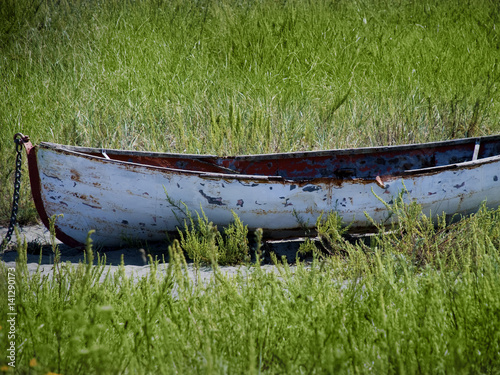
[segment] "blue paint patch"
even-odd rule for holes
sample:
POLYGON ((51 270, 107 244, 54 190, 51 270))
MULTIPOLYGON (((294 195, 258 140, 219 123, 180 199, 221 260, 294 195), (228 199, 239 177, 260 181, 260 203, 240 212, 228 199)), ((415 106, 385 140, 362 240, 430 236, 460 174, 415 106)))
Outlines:
POLYGON ((204 190, 199 190, 200 194, 207 200, 209 204, 212 204, 221 206, 226 205, 226 204, 222 202, 222 198, 218 197, 212 197, 207 195, 202 191, 204 190))
POLYGON ((321 190, 321 187, 319 186, 309 185, 311 186, 307 186, 302 189, 305 192, 312 192, 316 191, 321 190))

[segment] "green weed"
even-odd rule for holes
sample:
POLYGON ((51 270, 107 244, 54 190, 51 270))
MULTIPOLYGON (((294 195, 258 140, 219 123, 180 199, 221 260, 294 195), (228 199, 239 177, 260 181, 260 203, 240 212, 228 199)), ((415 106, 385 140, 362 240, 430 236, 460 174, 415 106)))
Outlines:
POLYGON ((250 252, 248 237, 248 229, 242 222, 237 215, 233 212, 233 222, 221 231, 211 221, 210 223, 202 210, 201 216, 197 211, 195 220, 189 211, 188 217, 185 221, 183 230, 179 229, 180 242, 180 246, 197 265, 202 264, 208 265, 213 264, 225 265, 232 264, 238 264, 249 260, 250 252))

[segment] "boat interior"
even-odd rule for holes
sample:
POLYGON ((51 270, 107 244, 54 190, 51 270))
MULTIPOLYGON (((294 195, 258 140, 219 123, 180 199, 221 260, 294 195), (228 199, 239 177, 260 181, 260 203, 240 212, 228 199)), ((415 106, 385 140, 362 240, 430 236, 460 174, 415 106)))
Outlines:
POLYGON ((159 153, 89 148, 41 143, 41 147, 59 148, 63 150, 100 158, 157 167, 196 172, 253 176, 273 176, 291 180, 305 180, 321 178, 351 179, 364 178, 368 179, 387 175, 396 176, 411 172, 456 165, 460 163, 481 161, 483 159, 500 155, 500 136, 489 136, 423 144, 323 151, 316 151, 224 157, 208 155, 194 155, 159 153))

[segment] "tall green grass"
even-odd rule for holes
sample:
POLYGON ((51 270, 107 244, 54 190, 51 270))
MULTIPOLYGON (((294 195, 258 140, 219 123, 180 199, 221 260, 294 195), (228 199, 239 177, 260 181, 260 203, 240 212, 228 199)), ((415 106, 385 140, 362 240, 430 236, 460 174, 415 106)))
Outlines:
MULTIPOLYGON (((168 266, 151 261, 151 273, 139 279, 126 275, 123 265, 113 274, 102 265, 92 266, 92 249, 88 245, 86 262, 76 265, 57 263, 51 272, 29 274, 26 267, 26 245, 18 247, 16 295, 18 348, 16 372, 22 373, 45 374, 51 371, 59 374, 174 373, 389 373, 428 374, 463 373, 496 374, 500 372, 500 282, 499 229, 500 211, 482 209, 464 225, 438 229, 433 234, 450 240, 449 252, 435 252, 432 258, 421 259, 422 233, 430 230, 424 217, 403 221, 416 207, 405 207, 401 212, 400 230, 408 234, 396 242, 381 236, 369 244, 342 244, 343 254, 337 251, 323 259, 317 257, 309 264, 299 262, 293 267, 274 260, 276 267, 271 271, 258 263, 240 268, 237 274, 227 274, 215 264, 213 276, 208 282, 190 274, 183 253, 177 244, 171 247, 168 266)), ((321 229, 325 243, 338 244, 343 238, 334 236, 339 227, 333 216, 321 229)), ((6 329, 0 329, 0 351, 6 353, 6 329)), ((0 305, 0 326, 7 327, 4 303, 0 305)), ((0 298, 6 298, 6 282, 0 284, 0 298)), ((6 264, 0 264, 0 278, 6 278, 6 264)), ((6 363, 2 355, 0 366, 6 363)))
MULTIPOLYGON (((181 152, 227 154, 273 152, 419 142, 499 132, 499 7, 495 1, 366 1, 239 1, 233 0, 167 1, 5 1, 0 3, 0 93, 2 97, 0 104, 1 222, 6 221, 10 207, 14 150, 12 136, 19 131, 30 135, 34 142, 49 141, 82 145, 181 152)), ((36 217, 28 195, 26 180, 20 216, 22 222, 33 221, 36 217)))

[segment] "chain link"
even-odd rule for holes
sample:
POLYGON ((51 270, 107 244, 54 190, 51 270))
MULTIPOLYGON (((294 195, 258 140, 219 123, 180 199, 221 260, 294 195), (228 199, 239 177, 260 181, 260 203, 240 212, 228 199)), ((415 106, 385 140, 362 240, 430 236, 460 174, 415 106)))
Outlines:
POLYGON ((17 215, 19 206, 20 190, 21 182, 22 160, 22 154, 23 144, 25 137, 21 133, 17 133, 14 137, 14 141, 16 146, 16 166, 15 173, 14 188, 12 208, 9 226, 7 233, 0 246, 0 252, 3 252, 5 248, 10 241, 16 225, 17 219, 17 215))

